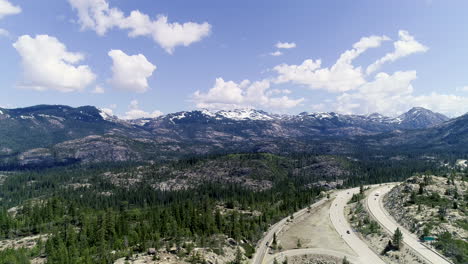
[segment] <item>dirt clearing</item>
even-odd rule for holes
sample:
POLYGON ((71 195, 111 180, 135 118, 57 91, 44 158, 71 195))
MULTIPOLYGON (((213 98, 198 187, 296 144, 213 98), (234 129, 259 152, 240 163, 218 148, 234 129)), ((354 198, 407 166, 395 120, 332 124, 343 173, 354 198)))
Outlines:
POLYGON ((300 243, 300 248, 320 248, 331 249, 335 251, 339 251, 350 255, 354 255, 354 253, 351 249, 335 230, 329 218, 329 208, 332 202, 331 200, 314 209, 310 212, 288 224, 280 233, 278 236, 280 245, 286 250, 298 248, 298 240, 300 243))

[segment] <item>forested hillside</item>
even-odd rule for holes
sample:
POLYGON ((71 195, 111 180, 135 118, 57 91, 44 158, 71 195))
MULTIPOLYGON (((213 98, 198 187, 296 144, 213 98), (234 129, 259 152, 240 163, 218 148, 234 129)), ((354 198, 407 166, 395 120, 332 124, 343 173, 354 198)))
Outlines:
POLYGON ((269 225, 318 199, 321 192, 336 187, 397 180, 410 176, 413 172, 427 170, 445 170, 436 163, 423 160, 410 163, 403 161, 356 161, 345 157, 298 154, 287 156, 279 156, 268 154, 232 154, 202 158, 192 158, 178 161, 150 164, 104 164, 89 166, 58 167, 50 169, 3 173, 0 195, 2 206, 0 216, 1 238, 8 240, 40 234, 46 235, 46 239, 29 250, 6 251, 0 254, 15 256, 19 259, 45 257, 49 263, 109 263, 121 257, 131 258, 134 253, 144 253, 150 248, 158 249, 156 255, 171 252, 185 260, 200 263, 192 248, 204 248, 215 254, 222 254, 223 248, 235 242, 240 248, 244 259, 252 255, 256 242, 269 225), (172 180, 174 185, 164 184, 172 180))
POLYGON ((61 165, 118 162, 167 161, 196 156, 249 152, 265 152, 282 155, 290 155, 296 153, 357 156, 362 155, 379 155, 392 152, 406 155, 445 154, 453 153, 466 154, 464 150, 466 123, 462 117, 450 120, 442 115, 420 107, 414 108, 395 119, 377 114, 365 115, 348 115, 333 113, 301 113, 297 115, 277 115, 258 110, 246 109, 226 111, 216 111, 201 110, 172 113, 154 118, 127 120, 120 119, 92 106, 74 107, 58 105, 39 105, 30 107, 13 109, 0 109, 0 170, 7 170, 56 166, 61 165))

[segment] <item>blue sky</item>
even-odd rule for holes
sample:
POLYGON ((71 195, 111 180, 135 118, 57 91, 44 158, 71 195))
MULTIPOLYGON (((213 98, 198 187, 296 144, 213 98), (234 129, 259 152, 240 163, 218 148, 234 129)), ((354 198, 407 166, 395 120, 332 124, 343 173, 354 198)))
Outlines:
POLYGON ((364 114, 375 112, 394 116, 414 106, 422 106, 452 116, 468 113, 468 77, 467 73, 468 41, 468 16, 464 15, 468 7, 468 1, 413 0, 409 1, 276 1, 162 0, 158 1, 92 0, 50 0, 46 1, 0 0, 0 107, 17 107, 41 104, 94 105, 125 118, 132 118, 200 108, 223 109, 251 107, 279 113, 292 113, 322 111, 364 114))

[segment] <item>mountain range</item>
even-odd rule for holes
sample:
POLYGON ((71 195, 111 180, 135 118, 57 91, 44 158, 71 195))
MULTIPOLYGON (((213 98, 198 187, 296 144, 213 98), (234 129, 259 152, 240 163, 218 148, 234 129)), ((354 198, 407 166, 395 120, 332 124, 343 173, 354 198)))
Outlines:
POLYGON ((73 107, 58 105, 38 105, 30 107, 13 109, 0 109, 0 161, 3 167, 14 166, 49 166, 57 164, 87 163, 114 161, 169 160, 187 156, 223 153, 244 152, 296 153, 341 154, 352 155, 364 151, 383 151, 387 149, 414 149, 421 152, 448 151, 464 152, 463 144, 467 143, 468 115, 452 119, 445 116, 420 107, 416 107, 395 118, 387 117, 376 113, 368 115, 347 115, 335 113, 301 113, 297 115, 285 115, 271 114, 260 110, 246 109, 223 111, 196 110, 173 113, 154 118, 123 120, 107 114, 94 106, 73 107))

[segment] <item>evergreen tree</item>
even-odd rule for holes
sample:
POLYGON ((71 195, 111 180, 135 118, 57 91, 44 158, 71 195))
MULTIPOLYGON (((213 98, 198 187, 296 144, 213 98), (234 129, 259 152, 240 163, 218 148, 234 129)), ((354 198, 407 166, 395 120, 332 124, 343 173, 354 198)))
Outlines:
POLYGON ((392 245, 393 245, 395 249, 400 250, 403 242, 403 235, 399 228, 397 228, 394 233, 392 240, 392 245))
POLYGON ((342 264, 351 264, 350 261, 348 261, 346 256, 345 256, 342 261, 342 264))

